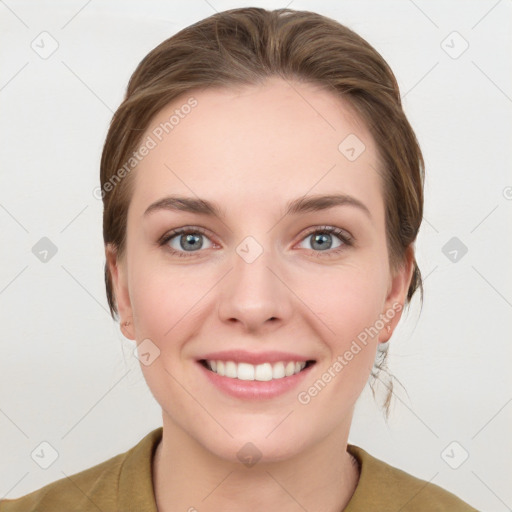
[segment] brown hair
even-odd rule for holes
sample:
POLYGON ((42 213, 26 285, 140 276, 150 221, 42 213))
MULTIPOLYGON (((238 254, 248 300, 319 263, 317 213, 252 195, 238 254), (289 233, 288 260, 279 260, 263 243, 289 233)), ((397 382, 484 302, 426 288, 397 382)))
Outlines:
MULTIPOLYGON (((141 61, 130 79, 125 97, 112 119, 102 153, 100 177, 104 207, 103 224, 104 243, 114 245, 120 258, 124 254, 127 223, 127 213, 132 193, 133 179, 120 171, 136 149, 151 119, 165 106, 180 95, 202 88, 257 84, 270 77, 299 80, 322 86, 347 102, 362 118, 376 142, 382 166, 386 212, 387 241, 391 264, 394 269, 403 262, 407 250, 415 240, 422 220, 423 198, 424 162, 415 134, 402 109, 399 88, 393 72, 379 53, 367 42, 353 31, 334 20, 313 12, 279 9, 271 11, 260 8, 238 8, 217 13, 182 30, 157 46, 141 61)), ((109 307, 114 320, 117 310, 109 269, 105 263, 105 282, 109 307)), ((414 261, 414 270, 407 296, 408 303, 418 287, 422 290, 420 270, 414 261)), ((377 368, 385 368, 385 349, 377 368)))

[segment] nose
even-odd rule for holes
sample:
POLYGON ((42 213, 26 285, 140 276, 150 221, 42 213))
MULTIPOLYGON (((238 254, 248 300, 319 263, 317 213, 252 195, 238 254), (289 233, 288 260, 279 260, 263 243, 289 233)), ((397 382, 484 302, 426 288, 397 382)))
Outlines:
POLYGON ((240 328, 248 332, 254 332, 281 324, 290 317, 292 309, 291 299, 290 295, 293 295, 280 274, 282 267, 277 260, 269 250, 265 250, 253 260, 255 247, 249 246, 249 250, 245 252, 243 244, 232 257, 232 269, 222 282, 219 300, 218 313, 221 321, 240 324, 240 328))

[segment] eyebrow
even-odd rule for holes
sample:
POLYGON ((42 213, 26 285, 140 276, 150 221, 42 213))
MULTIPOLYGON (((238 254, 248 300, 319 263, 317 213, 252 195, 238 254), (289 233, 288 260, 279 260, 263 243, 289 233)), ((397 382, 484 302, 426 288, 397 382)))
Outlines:
MULTIPOLYGON (((306 213, 326 210, 338 206, 351 206, 359 209, 371 219, 371 214, 367 206, 359 200, 350 195, 342 194, 333 194, 331 195, 320 195, 304 196, 288 202, 286 206, 285 215, 297 215, 302 213, 306 213)), ((149 206, 144 213, 144 217, 157 211, 181 211, 215 217, 221 219, 224 215, 221 208, 217 203, 208 201, 203 199, 181 196, 167 196, 156 201, 149 206)))

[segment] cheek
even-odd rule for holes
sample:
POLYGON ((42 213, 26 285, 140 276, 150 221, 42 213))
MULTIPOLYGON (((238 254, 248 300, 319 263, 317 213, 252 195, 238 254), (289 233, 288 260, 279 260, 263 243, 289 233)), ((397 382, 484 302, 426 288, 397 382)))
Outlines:
POLYGON ((323 338, 326 357, 316 371, 304 383, 297 395, 298 403, 306 405, 307 414, 320 417, 328 416, 324 423, 327 430, 340 423, 357 400, 366 384, 373 368, 378 344, 378 330, 376 325, 380 312, 380 303, 371 287, 366 289, 358 288, 359 293, 350 293, 351 289, 347 286, 344 292, 339 292, 334 300, 330 301, 330 308, 324 316, 333 332, 323 338))
MULTIPOLYGON (((346 393, 357 395, 366 382, 373 365, 378 342, 378 335, 383 326, 380 317, 386 296, 387 284, 380 266, 377 262, 374 267, 338 269, 328 275, 319 276, 314 281, 318 286, 308 288, 309 294, 304 287, 303 292, 315 306, 314 311, 328 328, 323 339, 328 355, 323 370, 335 375, 337 384, 332 387, 332 391, 341 387, 345 388, 342 394, 346 398, 346 393)), ((331 379, 326 375, 326 381, 331 379)))
POLYGON ((363 281, 359 281, 349 283, 345 282, 343 290, 340 294, 339 299, 335 301, 337 308, 331 312, 333 319, 336 319, 336 330, 340 340, 344 345, 349 337, 351 339, 358 337, 361 332, 374 325, 381 311, 383 302, 383 296, 382 291, 371 282, 363 281))
POLYGON ((382 310, 385 300, 387 288, 386 272, 378 262, 374 262, 374 264, 361 266, 349 265, 342 267, 325 269, 302 281, 299 294, 317 315, 324 321, 336 342, 343 345, 347 339, 358 335, 361 330, 374 324, 382 310))
POLYGON ((166 339, 170 339, 177 330, 181 330, 193 317, 194 304, 200 303, 204 290, 203 281, 198 274, 191 275, 178 266, 172 270, 169 265, 161 264, 155 264, 155 261, 142 255, 133 259, 130 290, 130 294, 137 330, 137 338, 151 338, 158 345, 163 345, 166 339))

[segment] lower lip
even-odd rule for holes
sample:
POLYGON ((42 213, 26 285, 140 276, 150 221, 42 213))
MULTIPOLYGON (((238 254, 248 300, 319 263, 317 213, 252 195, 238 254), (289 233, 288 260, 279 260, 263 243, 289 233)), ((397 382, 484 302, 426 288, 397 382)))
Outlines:
POLYGON ((261 400, 273 398, 289 391, 298 385, 305 377, 314 365, 309 366, 297 374, 287 377, 265 381, 246 381, 218 375, 218 374, 204 367, 202 363, 198 362, 199 367, 209 380, 213 384, 223 392, 231 396, 242 399, 250 399, 261 400))

